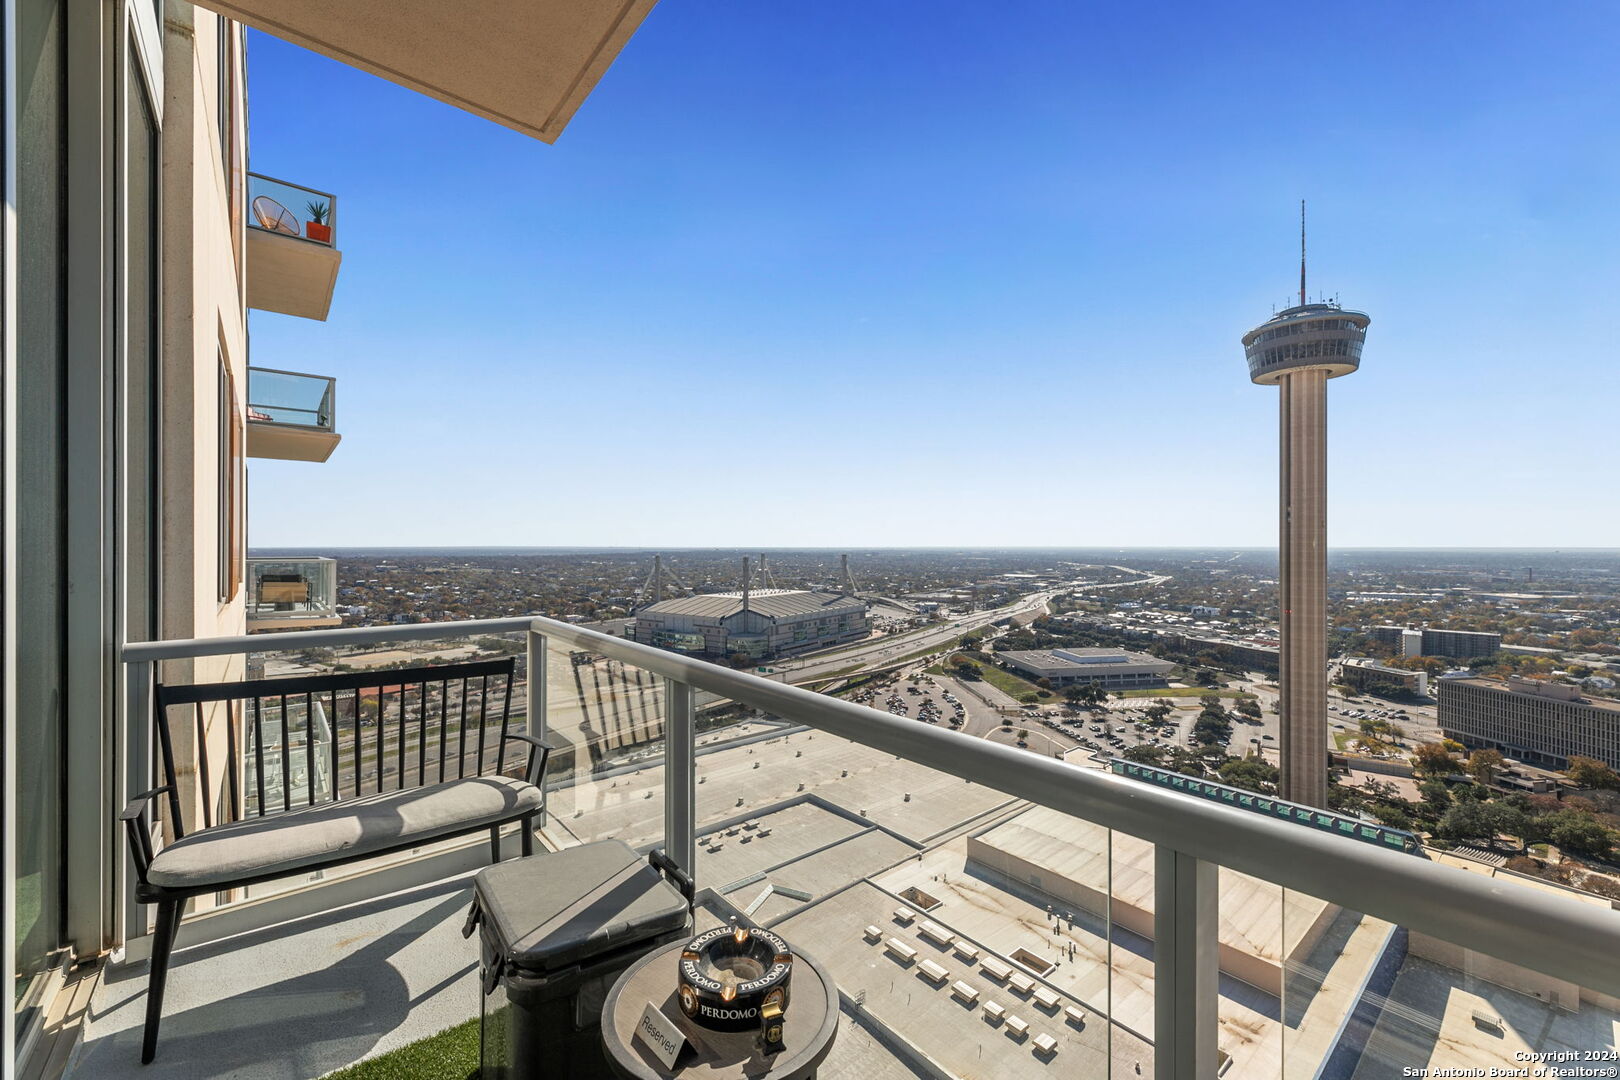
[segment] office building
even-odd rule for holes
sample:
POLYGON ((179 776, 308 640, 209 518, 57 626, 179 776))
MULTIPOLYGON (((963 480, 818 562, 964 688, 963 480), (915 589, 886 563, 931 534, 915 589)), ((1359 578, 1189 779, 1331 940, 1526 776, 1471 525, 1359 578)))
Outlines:
POLYGON ((1149 655, 1108 648, 1062 648, 1043 651, 1009 651, 996 654, 1008 667, 1033 680, 1047 679, 1056 687, 1083 684, 1095 684, 1107 689, 1165 686, 1168 673, 1174 668, 1174 664, 1149 655))
POLYGON ((1287 800, 1325 807, 1327 796, 1326 397, 1326 380, 1357 371, 1369 317, 1331 303, 1307 303, 1305 284, 1304 215, 1302 203, 1299 305, 1280 311, 1242 338, 1252 382, 1280 388, 1280 552, 1279 571, 1281 796, 1287 800))
POLYGON ((1421 655, 1460 659, 1471 659, 1493 655, 1502 648, 1502 637, 1501 633, 1424 628, 1421 633, 1421 655))
POLYGON ((1367 633, 1372 640, 1394 647, 1400 656, 1433 656, 1456 659, 1471 659, 1493 655, 1503 649, 1501 633, 1381 625, 1368 628, 1367 633))
POLYGON ((1445 735, 1470 747, 1489 747, 1529 763, 1562 768, 1571 756, 1590 757, 1620 769, 1620 701, 1583 696, 1577 686, 1516 677, 1505 680, 1478 678, 1449 678, 1438 681, 1438 723, 1445 735))
POLYGON ((1387 666, 1365 658, 1350 658, 1340 666, 1340 679, 1347 685, 1357 689, 1378 692, 1402 692, 1424 696, 1428 695, 1428 678, 1426 672, 1406 670, 1387 666))
POLYGON ((1172 632, 1163 634, 1161 638, 1167 646, 1181 652, 1197 656, 1207 655, 1220 662, 1239 665, 1247 669, 1265 672, 1278 672, 1280 665, 1278 645, 1261 640, 1219 637, 1172 632))

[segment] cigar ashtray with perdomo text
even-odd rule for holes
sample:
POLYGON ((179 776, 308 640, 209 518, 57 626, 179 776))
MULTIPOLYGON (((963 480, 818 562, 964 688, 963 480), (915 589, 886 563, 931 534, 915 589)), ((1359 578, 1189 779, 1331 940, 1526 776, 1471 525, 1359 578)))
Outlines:
POLYGON ((724 1031, 737 1031, 761 1027, 762 1016, 778 1018, 787 1007, 793 958, 785 940, 766 930, 734 923, 714 929, 691 940, 682 951, 679 963, 678 999, 685 1015, 703 1027, 724 1031))

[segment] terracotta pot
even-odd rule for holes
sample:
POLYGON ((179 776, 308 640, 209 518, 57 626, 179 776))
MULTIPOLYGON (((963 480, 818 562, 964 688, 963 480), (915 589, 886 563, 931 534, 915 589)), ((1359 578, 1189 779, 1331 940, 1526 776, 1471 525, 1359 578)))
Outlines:
POLYGON ((306 222, 305 229, 307 238, 320 242, 330 244, 332 231, 330 224, 320 224, 313 222, 306 222))

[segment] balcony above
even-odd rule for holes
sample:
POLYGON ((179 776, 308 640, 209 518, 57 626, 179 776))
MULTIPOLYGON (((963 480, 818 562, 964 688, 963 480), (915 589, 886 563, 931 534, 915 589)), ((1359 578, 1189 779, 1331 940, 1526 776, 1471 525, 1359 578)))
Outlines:
POLYGON ((342 439, 335 429, 335 379, 330 377, 255 367, 249 367, 247 423, 247 456, 272 459, 325 462, 342 439))
POLYGON ((342 257, 336 245, 336 196, 252 173, 248 174, 247 301, 252 308, 319 320, 327 319, 342 257))
POLYGON ((622 0, 613 4, 582 0, 484 0, 478 4, 447 5, 431 0, 355 0, 339 4, 300 0, 207 0, 205 6, 264 32, 549 143, 556 139, 647 15, 657 0, 622 0))
POLYGON ((280 629, 315 629, 340 625, 341 620, 336 611, 336 560, 329 558, 315 557, 265 558, 250 557, 247 561, 248 587, 246 610, 249 631, 280 629))

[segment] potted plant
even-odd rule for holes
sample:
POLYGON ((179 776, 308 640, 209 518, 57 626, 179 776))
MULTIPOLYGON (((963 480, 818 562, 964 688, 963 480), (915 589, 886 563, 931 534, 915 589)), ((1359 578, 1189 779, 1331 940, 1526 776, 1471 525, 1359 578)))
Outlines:
POLYGON ((306 208, 311 220, 305 223, 305 230, 307 238, 319 242, 331 244, 332 229, 328 221, 330 211, 329 204, 325 202, 308 202, 306 208))

